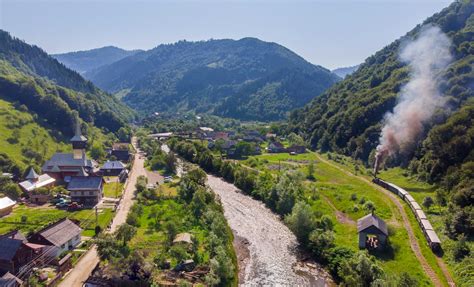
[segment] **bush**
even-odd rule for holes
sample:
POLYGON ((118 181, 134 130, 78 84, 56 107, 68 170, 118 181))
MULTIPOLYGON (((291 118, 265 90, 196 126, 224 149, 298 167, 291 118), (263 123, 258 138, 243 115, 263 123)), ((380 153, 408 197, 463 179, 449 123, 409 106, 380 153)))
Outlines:
POLYGON ((313 213, 310 206, 306 203, 302 202, 297 202, 293 209, 291 214, 290 214, 285 217, 285 222, 295 235, 300 242, 307 243, 309 235, 315 226, 313 219, 314 214, 313 213))

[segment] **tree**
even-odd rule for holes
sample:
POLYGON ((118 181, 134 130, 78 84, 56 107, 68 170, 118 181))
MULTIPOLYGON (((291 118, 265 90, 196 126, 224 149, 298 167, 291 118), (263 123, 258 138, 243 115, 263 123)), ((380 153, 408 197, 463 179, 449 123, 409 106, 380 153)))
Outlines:
POLYGON ((176 171, 176 161, 177 161, 176 157, 174 153, 170 151, 165 157, 165 163, 166 171, 170 173, 175 173, 176 171))
POLYGON ((123 223, 125 224, 120 225, 115 233, 115 237, 119 240, 122 240, 123 246, 125 246, 127 242, 131 240, 135 235, 137 231, 136 227, 133 226, 126 223, 123 223))
POLYGON ((422 203, 422 205, 428 209, 430 209, 430 207, 434 204, 434 200, 429 196, 425 197, 422 203))
POLYGON ((120 251, 120 247, 116 240, 112 235, 108 234, 101 234, 95 241, 97 248, 99 257, 103 260, 110 260, 114 258, 118 258, 122 257, 122 253, 120 251))
POLYGON ((300 201, 296 203, 293 209, 291 214, 290 214, 285 217, 285 221, 288 226, 293 232, 296 236, 299 241, 304 243, 308 241, 309 235, 314 228, 313 213, 310 206, 306 203, 300 201))
POLYGON ((310 250, 316 255, 314 256, 320 257, 327 258, 328 253, 331 248, 334 247, 334 234, 331 230, 325 231, 321 229, 315 229, 310 233, 309 238, 309 244, 310 250))
POLYGON ((12 182, 9 182, 2 187, 0 187, 0 189, 5 195, 14 200, 16 200, 20 197, 22 192, 19 186, 16 184, 12 182))
POLYGON ((121 127, 117 132, 117 138, 122 142, 130 142, 131 140, 132 132, 130 128, 126 127, 121 127))
POLYGON ((202 215, 203 213, 206 209, 206 191, 205 189, 201 187, 194 194, 190 205, 190 209, 191 209, 196 219, 199 219, 202 215))
POLYGON ((96 144, 97 145, 93 145, 90 151, 91 157, 96 160, 101 160, 105 158, 106 157, 106 153, 102 145, 96 144))
POLYGON ((287 138, 289 143, 292 145, 297 145, 304 146, 305 144, 304 139, 300 136, 292 132, 292 133, 289 134, 287 138))
POLYGON ((139 176, 135 185, 136 191, 136 193, 140 193, 144 191, 146 188, 148 180, 147 177, 143 176, 139 176))
POLYGON ((315 169, 314 162, 312 161, 308 164, 307 169, 307 173, 306 178, 309 180, 313 180, 316 178, 314 177, 315 169))
POLYGON ((339 277, 345 282, 347 286, 371 286, 371 283, 378 279, 382 277, 384 273, 382 268, 378 265, 375 259, 364 251, 360 251, 351 258, 343 262, 338 271, 339 277))
POLYGON ((167 240, 168 245, 170 246, 172 243, 174 239, 177 234, 177 230, 176 225, 174 222, 169 221, 167 222, 166 222, 164 227, 166 232, 167 240))
POLYGON ((453 254, 453 258, 457 261, 461 261, 464 257, 469 256, 470 252, 470 248, 468 244, 466 242, 466 237, 463 235, 461 235, 456 242, 452 250, 453 254))

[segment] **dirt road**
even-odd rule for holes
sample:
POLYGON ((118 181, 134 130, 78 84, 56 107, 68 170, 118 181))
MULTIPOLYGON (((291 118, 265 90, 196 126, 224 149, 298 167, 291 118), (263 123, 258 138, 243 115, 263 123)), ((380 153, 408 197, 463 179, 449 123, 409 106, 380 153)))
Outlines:
MULTIPOLYGON (((134 191, 138 176, 146 174, 144 166, 144 159, 137 153, 135 156, 133 167, 130 173, 130 175, 124 190, 124 194, 112 223, 110 231, 106 232, 111 232, 115 231, 117 227, 125 222, 128 213, 133 203, 134 191)), ((90 275, 99 262, 96 246, 94 244, 89 250, 80 260, 71 271, 70 271, 59 285, 61 287, 81 287, 90 275)), ((136 143, 135 138, 132 142, 137 150, 136 143)))
POLYGON ((297 241, 292 232, 284 225, 280 219, 260 202, 239 192, 236 187, 212 175, 208 175, 208 184, 220 198, 224 208, 224 214, 235 236, 241 242, 245 242, 247 249, 244 267, 240 265, 240 286, 323 286, 327 285, 325 278, 329 278, 327 274, 315 263, 305 265, 298 262, 297 253, 297 241))

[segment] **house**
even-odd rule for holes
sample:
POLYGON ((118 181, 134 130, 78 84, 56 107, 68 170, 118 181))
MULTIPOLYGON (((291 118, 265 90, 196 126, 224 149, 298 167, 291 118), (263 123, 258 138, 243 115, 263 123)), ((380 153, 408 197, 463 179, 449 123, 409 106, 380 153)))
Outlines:
POLYGON ((0 217, 10 214, 16 204, 16 201, 11 200, 9 197, 4 197, 0 198, 0 217))
POLYGON ((0 278, 0 286, 5 287, 18 287, 23 285, 23 281, 18 278, 9 272, 7 272, 1 277, 0 278))
POLYGON ((279 153, 286 152, 286 149, 284 147, 280 142, 274 141, 269 144, 267 150, 270 153, 279 153))
POLYGON ((287 149, 287 150, 289 153, 300 154, 306 153, 306 148, 305 146, 297 145, 293 145, 288 148, 287 149))
POLYGON ((96 205, 102 200, 103 196, 103 178, 96 176, 74 176, 76 177, 71 177, 71 179, 67 186, 67 190, 70 191, 71 201, 75 202, 91 207, 96 205))
POLYGON ((229 138, 229 134, 226 132, 215 132, 213 136, 213 140, 217 140, 221 139, 224 140, 228 140, 229 138))
POLYGON ((258 131, 254 130, 247 130, 249 131, 244 131, 243 140, 249 142, 259 142, 263 141, 263 137, 262 136, 258 131))
POLYGON ((28 240, 32 243, 50 246, 54 246, 54 252, 50 252, 56 257, 59 257, 62 253, 74 249, 81 241, 81 235, 82 229, 75 223, 69 219, 65 218, 52 224, 38 232, 32 235, 28 240))
POLYGON ((274 133, 267 133, 265 136, 266 140, 272 140, 276 139, 277 135, 274 133))
POLYGON ((107 161, 100 169, 102 175, 105 176, 118 176, 125 170, 125 166, 122 162, 118 161, 107 161))
POLYGON ((19 185, 24 192, 28 193, 30 202, 38 204, 43 204, 48 202, 51 198, 51 193, 42 191, 38 190, 39 189, 53 186, 56 180, 47 174, 38 175, 33 168, 30 168, 29 172, 24 181, 20 182, 19 185))
POLYGON ((116 160, 124 162, 129 162, 131 158, 131 154, 129 148, 129 143, 114 143, 112 147, 112 149, 110 153, 110 157, 112 157, 113 156, 116 160))
POLYGON ((30 247, 27 240, 21 233, 17 231, 13 231, 4 235, 0 235, 0 274, 5 272, 9 272, 15 274, 20 270, 20 268, 30 262, 37 254, 34 248, 30 247))
POLYGON ((80 125, 77 123, 75 136, 70 139, 73 149, 73 153, 55 153, 50 160, 46 161, 42 168, 42 172, 47 174, 59 181, 64 181, 66 177, 75 176, 85 172, 85 173, 89 174, 93 173, 96 165, 91 159, 87 159, 85 150, 87 143, 87 138, 81 134, 80 125))
POLYGON ((386 223, 381 219, 372 213, 360 218, 357 222, 357 228, 359 235, 359 248, 376 249, 382 248, 386 244, 388 235, 388 231, 386 223))

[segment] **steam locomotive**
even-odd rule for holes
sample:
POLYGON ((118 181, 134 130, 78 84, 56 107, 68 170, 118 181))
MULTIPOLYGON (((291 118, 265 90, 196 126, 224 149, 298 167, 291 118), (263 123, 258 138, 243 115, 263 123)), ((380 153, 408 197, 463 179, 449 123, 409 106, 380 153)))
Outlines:
POLYGON ((376 177, 374 177, 373 182, 378 185, 388 190, 397 195, 405 201, 409 206, 413 212, 420 226, 431 249, 435 252, 441 251, 441 242, 438 236, 420 206, 410 194, 405 190, 393 184, 376 177))

